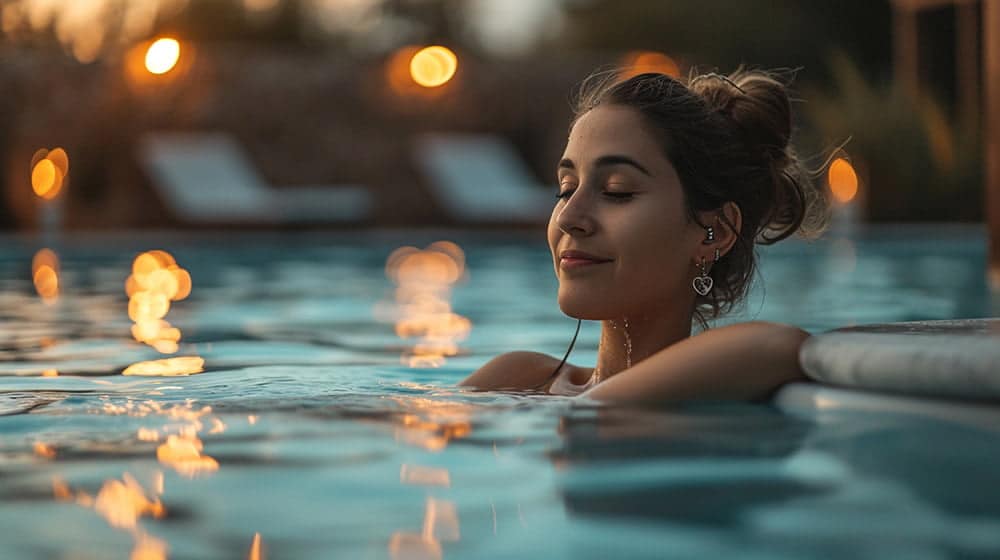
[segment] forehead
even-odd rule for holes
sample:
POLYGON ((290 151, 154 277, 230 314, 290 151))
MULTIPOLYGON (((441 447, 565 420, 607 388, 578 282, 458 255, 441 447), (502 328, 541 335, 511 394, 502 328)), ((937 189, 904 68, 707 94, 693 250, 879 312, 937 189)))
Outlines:
POLYGON ((657 139, 649 132, 646 124, 637 110, 619 105, 601 105, 582 115, 573 126, 567 142, 565 156, 571 158, 594 158, 610 154, 628 155, 645 160, 651 164, 657 159, 666 159, 663 149, 657 139))

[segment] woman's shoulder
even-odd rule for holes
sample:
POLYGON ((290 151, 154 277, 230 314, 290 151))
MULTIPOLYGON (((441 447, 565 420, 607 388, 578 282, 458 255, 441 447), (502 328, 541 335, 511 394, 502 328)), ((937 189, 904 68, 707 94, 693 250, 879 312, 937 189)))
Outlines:
MULTIPOLYGON (((522 390, 537 388, 543 391, 551 381, 552 374, 561 361, 544 353, 525 351, 512 351, 497 356, 479 368, 459 384, 487 390, 510 389, 522 390)), ((564 367, 575 368, 567 363, 564 367)))

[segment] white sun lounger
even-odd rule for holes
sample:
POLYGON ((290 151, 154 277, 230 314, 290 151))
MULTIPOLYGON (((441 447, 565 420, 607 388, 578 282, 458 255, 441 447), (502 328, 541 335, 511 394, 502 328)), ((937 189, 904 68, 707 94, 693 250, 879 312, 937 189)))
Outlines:
POLYGON ((262 179, 242 149, 230 136, 223 133, 155 133, 141 138, 138 158, 151 175, 152 183, 176 218, 184 222, 203 224, 310 224, 356 222, 370 218, 373 206, 371 194, 366 188, 352 185, 302 186, 274 189, 262 179))
POLYGON ((555 187, 545 187, 538 182, 509 143, 495 136, 475 134, 426 134, 418 137, 415 146, 417 164, 426 176, 438 203, 447 211, 450 217, 460 222, 497 224, 510 223, 544 223, 550 215, 554 204, 555 187))

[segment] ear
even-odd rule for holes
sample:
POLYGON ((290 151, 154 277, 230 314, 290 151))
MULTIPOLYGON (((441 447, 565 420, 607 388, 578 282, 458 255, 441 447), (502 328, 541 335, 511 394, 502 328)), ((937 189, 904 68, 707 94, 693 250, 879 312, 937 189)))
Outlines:
POLYGON ((707 264, 713 262, 716 249, 718 249, 720 257, 728 253, 738 239, 742 226, 742 214, 738 205, 731 201, 717 209, 699 212, 698 221, 706 226, 712 226, 714 235, 714 241, 703 243, 698 254, 699 259, 703 258, 707 264))

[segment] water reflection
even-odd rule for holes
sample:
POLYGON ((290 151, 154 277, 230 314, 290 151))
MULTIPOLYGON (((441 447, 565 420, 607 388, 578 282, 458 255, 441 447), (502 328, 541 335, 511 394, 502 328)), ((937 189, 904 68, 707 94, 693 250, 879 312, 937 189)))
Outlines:
MULTIPOLYGON (((135 258, 132 265, 132 273, 125 281, 125 292, 129 296, 128 317, 135 322, 130 331, 135 340, 150 345, 162 353, 169 354, 177 352, 182 332, 163 319, 170 309, 171 302, 183 300, 190 295, 192 283, 188 271, 180 267, 168 252, 160 250, 143 252, 135 258)), ((177 361, 157 363, 147 366, 134 368, 130 374, 151 375, 172 375, 197 373, 202 365, 192 366, 197 360, 189 358, 177 361), (187 373, 171 373, 182 369, 187 373)))
POLYGON ((458 341, 465 339, 471 330, 471 323, 467 318, 452 312, 450 297, 454 285, 466 277, 464 253, 458 245, 449 241, 437 241, 423 251, 406 245, 392 252, 386 261, 386 275, 398 285, 395 291, 396 305, 396 334, 402 338, 418 338, 418 340, 402 357, 403 362, 411 367, 439 367, 445 363, 446 357, 458 354, 458 341))
MULTIPOLYGON (((52 481, 53 495, 57 501, 69 501, 86 508, 92 509, 106 521, 110 527, 127 531, 133 536, 134 544, 130 559, 162 560, 166 558, 168 547, 165 542, 146 533, 138 524, 141 517, 150 517, 156 519, 163 518, 166 514, 166 509, 158 497, 150 494, 129 474, 125 473, 121 480, 113 479, 106 481, 96 495, 92 496, 82 490, 72 490, 62 478, 54 477, 52 481)), ((162 486, 158 489, 162 492, 162 486)))
POLYGON ((706 404, 666 410, 608 407, 578 412, 564 418, 560 430, 564 437, 564 447, 550 455, 556 466, 565 473, 562 493, 568 508, 574 515, 659 520, 685 524, 735 525, 746 511, 770 502, 778 502, 828 491, 826 484, 792 479, 781 468, 781 461, 795 453, 811 429, 808 423, 791 419, 772 409, 755 405, 706 404))
POLYGON ((50 249, 44 248, 37 252, 32 260, 32 275, 33 281, 36 291, 41 298, 43 302, 49 305, 53 304, 58 300, 59 294, 59 259, 55 252, 50 249))
POLYGON ((253 538, 248 556, 248 560, 264 560, 266 557, 262 543, 260 533, 255 533, 253 538))

